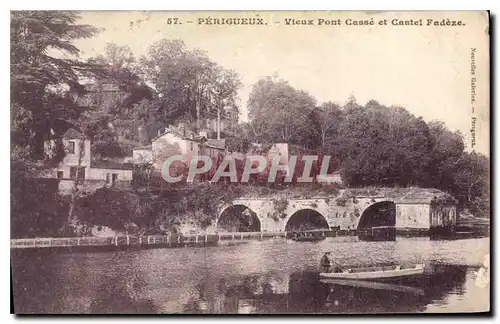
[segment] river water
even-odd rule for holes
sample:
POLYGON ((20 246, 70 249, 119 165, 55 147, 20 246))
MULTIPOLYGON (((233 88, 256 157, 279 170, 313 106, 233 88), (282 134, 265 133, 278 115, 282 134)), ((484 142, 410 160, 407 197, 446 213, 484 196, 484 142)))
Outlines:
POLYGON ((319 242, 298 242, 282 239, 225 243, 217 246, 88 253, 34 252, 11 251, 15 313, 276 313, 352 313, 485 311, 489 309, 489 286, 482 276, 476 275, 489 250, 489 238, 483 238, 462 240, 432 241, 427 238, 399 238, 394 242, 361 242, 355 237, 335 237, 319 242), (415 263, 440 264, 440 274, 415 282, 406 282, 376 287, 339 286, 320 282, 317 275, 319 260, 325 251, 332 251, 339 264, 346 266, 356 266, 393 263, 415 263))

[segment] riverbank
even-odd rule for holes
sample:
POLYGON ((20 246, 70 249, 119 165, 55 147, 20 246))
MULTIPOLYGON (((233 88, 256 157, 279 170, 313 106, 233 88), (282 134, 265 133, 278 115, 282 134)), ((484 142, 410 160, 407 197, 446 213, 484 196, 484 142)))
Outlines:
POLYGON ((130 235, 110 237, 48 238, 11 239, 11 249, 23 249, 66 250, 70 251, 81 250, 87 251, 96 250, 144 249, 157 248, 170 248, 192 246, 206 246, 215 245, 220 241, 234 241, 246 239, 262 239, 286 236, 286 232, 275 233, 267 232, 243 232, 239 233, 198 234, 175 235, 177 234, 165 235, 139 236, 130 236, 130 235))
POLYGON ((387 227, 389 228, 375 228, 356 230, 314 230, 306 232, 243 232, 207 234, 176 234, 141 236, 128 235, 107 237, 79 237, 57 238, 36 238, 10 239, 10 247, 14 250, 51 250, 72 252, 77 251, 107 251, 137 249, 195 247, 212 246, 224 241, 235 242, 253 240, 262 240, 276 238, 293 239, 297 234, 304 235, 320 240, 327 237, 348 236, 357 236, 362 241, 396 241, 396 236, 405 237, 419 237, 428 236, 432 239, 456 239, 488 236, 484 232, 457 232, 446 229, 435 231, 416 229, 399 229, 387 227))

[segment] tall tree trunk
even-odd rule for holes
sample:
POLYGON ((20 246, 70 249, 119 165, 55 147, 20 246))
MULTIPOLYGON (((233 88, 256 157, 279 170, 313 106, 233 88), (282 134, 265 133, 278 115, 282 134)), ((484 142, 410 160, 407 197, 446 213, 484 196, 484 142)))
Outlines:
POLYGON ((196 131, 197 133, 200 129, 201 108, 201 104, 202 90, 198 84, 196 95, 195 98, 196 117, 196 131))
POLYGON ((75 180, 71 192, 71 196, 69 209, 68 214, 67 227, 74 229, 74 211, 76 204, 80 189, 80 170, 85 150, 85 139, 82 139, 78 147, 78 162, 75 175, 75 180))
POLYGON ((76 203, 76 199, 77 193, 76 193, 73 188, 70 201, 70 205, 68 215, 67 225, 68 227, 72 227, 73 223, 73 219, 74 209, 76 203))
POLYGON ((217 109, 217 140, 220 140, 220 130, 221 132, 220 127, 220 109, 217 109))
POLYGON ((200 127, 200 103, 199 94, 196 99, 196 131, 199 131, 200 127))

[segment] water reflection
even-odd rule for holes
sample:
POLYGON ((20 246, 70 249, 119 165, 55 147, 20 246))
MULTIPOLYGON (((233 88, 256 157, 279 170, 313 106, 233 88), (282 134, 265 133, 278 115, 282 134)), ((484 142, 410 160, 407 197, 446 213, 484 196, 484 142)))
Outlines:
POLYGON ((253 241, 237 245, 225 245, 203 248, 162 249, 97 253, 48 253, 17 251, 11 253, 15 313, 251 313, 324 313, 391 312, 440 311, 467 309, 476 310, 488 307, 488 286, 476 286, 474 271, 466 268, 482 264, 484 255, 489 249, 489 240, 433 241, 427 239, 399 239, 395 242, 362 242, 352 237, 336 237, 313 243, 302 243, 286 240, 253 241), (319 282, 317 270, 319 261, 325 251, 332 251, 340 265, 352 267, 391 263, 406 264, 424 263, 459 264, 464 266, 436 266, 434 275, 411 282, 393 282, 382 285, 353 285, 319 282))
POLYGON ((382 313, 395 312, 399 313, 406 312, 419 312, 424 311, 426 306, 438 300, 442 300, 446 295, 453 291, 456 294, 463 295, 463 288, 466 278, 466 274, 467 268, 462 266, 438 266, 434 268, 434 273, 414 279, 403 279, 380 283, 366 283, 361 286, 354 286, 324 283, 329 286, 330 292, 328 297, 325 301, 322 312, 335 313, 382 313))
POLYGON ((109 276, 105 278, 93 297, 90 306, 90 313, 97 314, 114 314, 118 313, 139 314, 158 313, 159 309, 155 305, 153 301, 149 299, 143 298, 138 294, 146 284, 142 278, 136 275, 132 275, 134 276, 121 278, 109 276))
POLYGON ((367 313, 422 312, 428 304, 441 300, 452 291, 456 294, 463 295, 463 288, 466 278, 467 267, 463 266, 440 265, 434 267, 432 273, 416 279, 403 279, 377 283, 364 281, 342 282, 330 282, 320 280, 317 272, 295 272, 291 274, 286 292, 279 288, 279 278, 269 278, 265 279, 261 276, 248 276, 241 279, 240 284, 227 285, 227 281, 222 279, 218 282, 216 295, 212 290, 208 295, 206 290, 211 290, 207 281, 198 286, 198 296, 192 298, 184 307, 184 311, 190 313, 257 313, 261 314, 282 313, 367 313))

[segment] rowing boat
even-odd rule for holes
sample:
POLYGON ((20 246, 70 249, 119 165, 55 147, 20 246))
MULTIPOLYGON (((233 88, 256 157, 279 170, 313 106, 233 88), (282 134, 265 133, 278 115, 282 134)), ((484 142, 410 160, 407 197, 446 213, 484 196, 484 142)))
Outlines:
POLYGON ((320 277, 324 279, 339 279, 362 280, 387 279, 394 278, 408 277, 422 275, 424 274, 425 266, 422 264, 418 264, 410 267, 404 267, 399 265, 378 267, 371 267, 355 268, 343 269, 337 272, 321 272, 320 277))
POLYGON ((333 285, 348 286, 356 288, 366 288, 370 289, 400 292, 409 293, 419 295, 425 295, 425 291, 422 289, 414 287, 396 284, 387 283, 370 281, 366 280, 360 280, 338 279, 322 279, 321 282, 326 284, 333 285))

